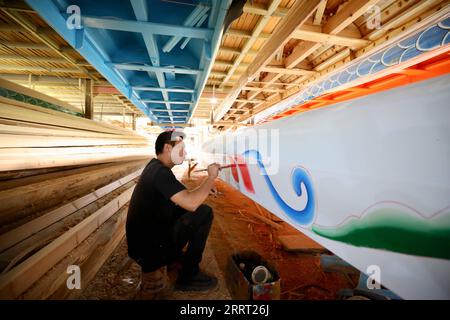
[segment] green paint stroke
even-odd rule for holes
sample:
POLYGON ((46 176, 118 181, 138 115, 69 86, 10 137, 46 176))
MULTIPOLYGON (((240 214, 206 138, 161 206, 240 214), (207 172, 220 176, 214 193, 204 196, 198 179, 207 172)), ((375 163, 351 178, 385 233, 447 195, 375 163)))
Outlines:
POLYGON ((360 247, 364 247, 382 249, 411 255, 441 258, 450 260, 450 213, 442 214, 432 219, 428 220, 408 214, 398 209, 390 208, 376 210, 368 214, 361 218, 352 218, 337 228, 321 227, 314 225, 312 231, 323 237, 360 247))

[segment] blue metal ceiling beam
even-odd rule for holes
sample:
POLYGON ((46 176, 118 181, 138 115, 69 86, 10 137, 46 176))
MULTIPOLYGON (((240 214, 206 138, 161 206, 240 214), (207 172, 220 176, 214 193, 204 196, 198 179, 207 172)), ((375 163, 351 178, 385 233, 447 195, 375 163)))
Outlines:
POLYGON ((166 78, 169 80, 175 80, 175 73, 165 73, 166 78))
MULTIPOLYGON (((140 101, 129 84, 125 81, 114 71, 110 69, 105 62, 104 53, 91 41, 88 30, 85 30, 82 34, 84 38, 82 46, 77 48, 78 52, 90 63, 115 87, 135 105, 143 111, 151 120, 155 121, 156 119, 148 110, 147 106, 140 101)), ((27 4, 37 12, 41 17, 45 19, 50 26, 55 30, 74 48, 80 43, 79 34, 76 30, 67 28, 66 19, 59 9, 53 1, 31 0, 26 0, 27 4)))
POLYGON ((194 56, 189 50, 182 50, 178 48, 174 48, 170 53, 165 53, 159 52, 159 64, 155 65, 149 58, 148 60, 149 55, 147 51, 143 50, 137 44, 133 42, 128 45, 122 46, 120 51, 115 52, 112 56, 110 60, 119 63, 141 62, 144 64, 146 63, 155 66, 163 65, 164 66, 179 66, 184 68, 195 69, 199 69, 199 57, 194 56))
MULTIPOLYGON (((168 110, 160 109, 152 108, 148 109, 153 112, 169 112, 168 110)), ((180 113, 187 113, 190 111, 188 110, 179 110, 173 109, 170 111, 180 113)))
MULTIPOLYGON (((212 49, 216 47, 222 32, 223 18, 232 0, 204 0, 195 13, 189 14, 188 6, 179 7, 173 3, 158 2, 155 8, 150 0, 129 0, 128 7, 111 1, 111 7, 94 6, 89 8, 89 16, 82 15, 82 31, 70 30, 65 24, 69 15, 65 12, 68 4, 68 0, 27 0, 29 4, 112 84, 151 118, 155 118, 153 112, 163 112, 167 116, 180 116, 178 108, 184 109, 184 113, 188 118, 198 103, 198 98, 203 88, 212 64, 212 49), (163 52, 162 47, 164 43, 171 52, 163 52), (171 14, 159 14, 159 10, 171 14), (204 21, 210 17, 206 27, 204 21), (127 34, 123 32, 131 32, 139 34, 127 34), (118 33, 111 30, 124 31, 118 33)), ((72 0, 74 5, 86 6, 86 0, 72 0)))
MULTIPOLYGON (((165 80, 164 73, 160 72, 156 72, 156 77, 160 87, 163 88, 165 88, 166 85, 165 80)), ((167 91, 163 91, 161 92, 164 100, 169 100, 168 92, 167 91)), ((167 109, 170 110, 170 105, 167 101, 165 104, 167 109)))
POLYGON ((109 63, 109 65, 118 69, 127 70, 140 71, 153 72, 157 72, 161 73, 168 72, 182 74, 197 75, 201 73, 201 70, 185 69, 181 68, 167 67, 157 67, 145 65, 130 64, 116 63, 109 63))
MULTIPOLYGON (((158 92, 154 91, 153 92, 149 91, 140 91, 139 94, 142 100, 159 100, 163 101, 164 99, 162 92, 158 92)), ((186 100, 190 101, 190 97, 188 98, 176 98, 178 99, 170 98, 169 100, 165 100, 165 101, 176 100, 180 101, 181 99, 182 101, 186 100)))
POLYGON ((186 105, 190 105, 194 102, 188 101, 181 101, 163 100, 154 100, 142 99, 141 101, 145 103, 168 103, 173 104, 186 105))
POLYGON ((133 86, 132 89, 138 91, 154 91, 171 92, 190 93, 194 93, 195 91, 194 89, 190 89, 174 88, 159 88, 155 87, 137 86, 133 86))
POLYGON ((176 48, 169 53, 164 53, 161 57, 161 64, 164 65, 184 66, 185 68, 198 69, 199 65, 198 57, 194 57, 194 55, 188 50, 180 50, 176 48))
MULTIPOLYGON (((196 27, 200 27, 204 22, 207 18, 208 16, 209 15, 205 14, 200 19, 195 26, 196 27)), ((181 49, 184 49, 187 45, 191 39, 192 38, 186 38, 180 46, 181 49)))
MULTIPOLYGON (((186 119, 186 116, 169 116, 157 115, 157 118, 164 119, 169 118, 178 119, 186 119)), ((171 121, 173 121, 172 119, 171 121)), ((181 120, 177 120, 179 121, 181 120)))
MULTIPOLYGON (((151 61, 154 66, 160 66, 160 57, 158 48, 154 34, 142 33, 143 38, 151 61)), ((148 22, 148 9, 146 0, 130 0, 135 14, 138 21, 148 22)))
MULTIPOLYGON (((166 86, 164 87, 171 88, 190 89, 194 89, 194 83, 192 75, 178 74, 176 81, 166 79, 166 86)), ((134 77, 130 79, 130 83, 134 86, 159 87, 159 85, 156 79, 148 79, 144 73, 139 72, 135 72, 133 76, 134 77)))
MULTIPOLYGON (((147 50, 147 52, 154 67, 160 67, 160 57, 159 52, 155 38, 154 34, 142 33, 147 50)), ((132 7, 136 17, 138 21, 148 22, 148 9, 146 0, 131 0, 132 7)), ((156 74, 156 76, 159 86, 163 88, 165 87, 165 81, 164 74, 159 71, 154 71, 156 74)), ((169 98, 167 92, 162 92, 163 99, 167 101, 169 98)), ((166 102, 165 105, 168 110, 170 109, 170 104, 166 102)), ((174 80, 175 76, 171 74, 169 77, 174 80)))
MULTIPOLYGON (((201 4, 197 6, 185 20, 183 24, 184 26, 189 27, 194 27, 199 20, 209 11, 209 7, 201 4)), ((162 48, 163 52, 170 52, 183 37, 180 35, 176 35, 178 36, 173 36, 162 48)))
POLYGON ((194 38, 206 40, 211 40, 214 29, 198 28, 188 27, 166 24, 126 20, 120 20, 87 16, 83 16, 82 21, 83 25, 93 28, 105 29, 130 32, 151 34, 155 34, 171 36, 178 36, 194 38))

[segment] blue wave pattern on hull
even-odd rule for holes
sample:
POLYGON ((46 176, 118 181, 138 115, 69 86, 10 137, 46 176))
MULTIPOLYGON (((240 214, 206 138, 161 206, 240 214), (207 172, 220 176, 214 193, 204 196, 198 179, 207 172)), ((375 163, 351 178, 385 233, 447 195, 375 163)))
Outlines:
POLYGON ((299 197, 302 196, 301 184, 303 183, 305 187, 308 199, 305 208, 301 210, 297 210, 288 205, 282 198, 274 186, 268 175, 262 160, 261 154, 255 150, 248 150, 243 153, 243 157, 252 157, 257 160, 257 164, 266 182, 273 197, 281 209, 296 223, 303 226, 311 224, 314 220, 315 208, 315 198, 311 179, 306 171, 299 167, 295 167, 292 172, 291 179, 294 190, 299 197))

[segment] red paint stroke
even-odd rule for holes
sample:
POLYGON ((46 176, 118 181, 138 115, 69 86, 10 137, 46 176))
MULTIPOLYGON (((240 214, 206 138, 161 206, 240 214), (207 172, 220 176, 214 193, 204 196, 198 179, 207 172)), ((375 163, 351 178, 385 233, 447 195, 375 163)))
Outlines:
POLYGON ((235 182, 239 183, 239 175, 236 167, 236 163, 233 156, 228 157, 230 158, 233 164, 233 166, 231 166, 232 173, 233 179, 234 177, 235 182))
POLYGON ((247 165, 243 157, 239 155, 235 155, 234 158, 235 162, 236 162, 240 172, 241 172, 242 177, 243 181, 245 187, 248 192, 255 193, 254 189, 249 172, 247 165))

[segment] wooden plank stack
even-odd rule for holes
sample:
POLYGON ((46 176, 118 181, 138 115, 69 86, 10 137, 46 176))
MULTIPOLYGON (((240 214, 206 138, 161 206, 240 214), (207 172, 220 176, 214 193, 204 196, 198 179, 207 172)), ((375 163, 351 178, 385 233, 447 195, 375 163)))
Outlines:
MULTIPOLYGON (((81 269, 82 289, 88 284, 125 235, 125 225, 128 203, 135 185, 144 167, 153 154, 147 138, 131 131, 63 112, 46 108, 0 95, 0 299, 22 299, 75 298, 82 290, 71 290, 66 285, 68 265, 78 265, 81 269)), ((27 89, 21 94, 32 95, 32 90, 27 89)), ((54 98, 49 99, 53 105, 58 103, 54 98)), ((46 97, 39 93, 40 100, 46 97)))
MULTIPOLYGON (((82 268, 82 282, 87 285, 110 254, 123 238, 128 202, 138 178, 146 162, 134 162, 135 168, 129 167, 126 175, 93 191, 83 195, 70 202, 62 202, 58 205, 39 212, 33 212, 31 219, 22 219, 10 229, 0 234, 0 299, 32 298, 37 299, 49 298, 59 289, 61 299, 72 292, 66 287, 67 267, 74 264, 82 268), (97 261, 93 268, 83 270, 82 265, 88 259, 97 261), (106 251, 99 250, 99 246, 110 248, 106 251), (92 252, 97 252, 98 256, 91 257, 92 252), (59 281, 59 285, 55 287, 55 281, 59 281), (52 279, 50 288, 47 282, 52 279), (48 285, 42 286, 42 280, 48 285), (86 274, 91 275, 87 279, 86 274)), ((27 185, 12 189, 16 191, 34 186, 27 185)), ((111 168, 116 169, 123 164, 117 164, 111 168)), ((7 192, 12 190, 0 191, 0 196, 7 192)), ((90 173, 97 176, 94 169, 90 173)), ((74 176, 80 177, 80 174, 74 176)))

